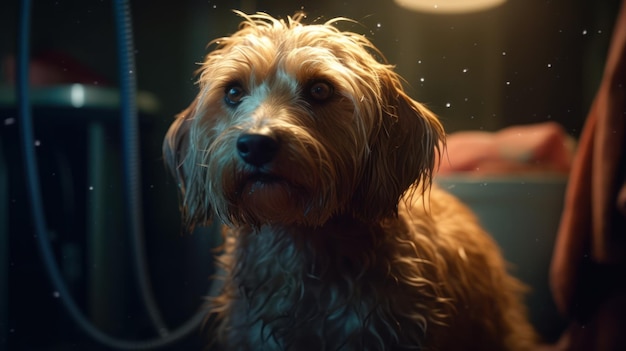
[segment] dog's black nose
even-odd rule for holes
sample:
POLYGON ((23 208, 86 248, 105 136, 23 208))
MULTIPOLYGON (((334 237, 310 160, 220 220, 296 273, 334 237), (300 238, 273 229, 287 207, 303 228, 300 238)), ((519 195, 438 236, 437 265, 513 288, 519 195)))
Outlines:
POLYGON ((277 139, 272 135, 257 133, 244 133, 237 140, 237 150, 240 157, 247 163, 254 166, 259 167, 271 161, 275 156, 278 150, 279 144, 277 139))

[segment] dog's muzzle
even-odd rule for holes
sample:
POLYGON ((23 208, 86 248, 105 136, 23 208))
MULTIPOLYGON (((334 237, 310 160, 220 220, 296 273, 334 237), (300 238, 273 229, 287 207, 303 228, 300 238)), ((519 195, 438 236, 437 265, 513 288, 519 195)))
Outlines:
POLYGON ((275 136, 268 132, 250 132, 241 134, 238 138, 236 145, 238 154, 244 162, 253 166, 258 167, 265 165, 273 160, 277 153, 279 148, 279 141, 275 136))

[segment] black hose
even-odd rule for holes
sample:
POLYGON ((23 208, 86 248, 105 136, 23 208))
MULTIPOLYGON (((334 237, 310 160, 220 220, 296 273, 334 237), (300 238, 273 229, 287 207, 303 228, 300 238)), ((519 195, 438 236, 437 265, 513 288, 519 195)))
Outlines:
MULTIPOLYGON (((31 12, 32 5, 30 0, 21 0, 17 50, 17 77, 16 82, 20 132, 24 162, 27 192, 31 211, 37 244, 47 273, 56 294, 72 318, 83 331, 97 341, 111 348, 129 350, 153 349, 171 345, 197 329, 202 322, 206 313, 201 310, 184 324, 166 336, 150 340, 137 341, 116 339, 102 332, 91 323, 77 306, 68 289, 55 259, 47 229, 47 225, 44 212, 34 145, 34 135, 32 117, 32 108, 30 102, 29 79, 29 47, 31 12)), ((116 6, 127 11, 128 7, 127 1, 121 0, 115 0, 116 6)), ((134 74, 134 70, 125 72, 134 74)), ((120 21, 127 21, 129 18, 120 21)))
POLYGON ((169 331, 162 317, 154 296, 150 279, 145 248, 145 243, 141 194, 142 188, 140 166, 140 150, 138 119, 136 101, 136 76, 132 27, 130 8, 128 1, 116 1, 114 3, 114 15, 116 27, 119 76, 121 120, 122 126, 122 147, 124 175, 124 198, 126 214, 125 221, 128 225, 128 232, 131 236, 134 253, 134 266, 139 289, 144 306, 157 332, 162 336, 167 335, 169 331))

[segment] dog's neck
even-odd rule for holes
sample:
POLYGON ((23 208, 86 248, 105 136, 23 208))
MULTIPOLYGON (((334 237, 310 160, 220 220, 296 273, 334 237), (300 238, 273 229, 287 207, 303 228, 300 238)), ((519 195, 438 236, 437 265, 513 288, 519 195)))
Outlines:
POLYGON ((367 222, 349 215, 338 215, 332 217, 322 225, 313 226, 298 224, 266 224, 254 229, 249 227, 249 235, 268 235, 275 236, 276 239, 292 241, 297 245, 312 245, 311 248, 315 250, 317 245, 333 244, 337 244, 342 242, 349 243, 357 241, 363 243, 375 239, 376 235, 382 233, 381 229, 383 224, 380 222, 367 222))
POLYGON ((350 237, 358 235, 363 235, 364 232, 370 232, 378 228, 378 223, 368 223, 360 219, 347 215, 338 215, 333 217, 332 217, 325 223, 319 226, 304 226, 296 225, 291 229, 296 233, 306 233, 310 235, 322 236, 326 235, 345 236, 350 237))
POLYGON ((235 246, 231 254, 235 256, 236 267, 232 267, 235 274, 247 277, 259 277, 266 274, 278 274, 280 269, 283 274, 322 276, 328 274, 334 275, 328 269, 345 269, 344 274, 363 274, 369 265, 370 257, 374 255, 381 257, 386 255, 383 248, 386 239, 383 228, 386 224, 380 223, 367 223, 360 220, 345 216, 337 216, 328 221, 324 225, 315 227, 296 225, 265 225, 256 229, 250 228, 239 228, 234 234, 237 238, 232 242, 235 246))

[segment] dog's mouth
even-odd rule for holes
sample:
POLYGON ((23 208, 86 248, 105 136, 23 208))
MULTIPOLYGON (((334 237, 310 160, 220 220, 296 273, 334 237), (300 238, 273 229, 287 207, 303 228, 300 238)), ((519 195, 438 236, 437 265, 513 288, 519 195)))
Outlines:
POLYGON ((273 174, 266 173, 262 172, 258 172, 252 174, 246 178, 246 183, 254 184, 257 183, 261 184, 268 185, 279 182, 284 182, 286 181, 282 178, 273 174))
POLYGON ((250 196, 257 192, 268 193, 267 196, 277 188, 289 188, 289 182, 284 178, 272 173, 258 171, 244 176, 241 180, 239 188, 239 193, 243 196, 250 196))
POLYGON ((302 196, 298 187, 287 179, 276 174, 260 172, 256 172, 245 176, 240 180, 236 203, 238 210, 260 222, 286 222, 291 221, 298 211, 298 201, 302 196))

